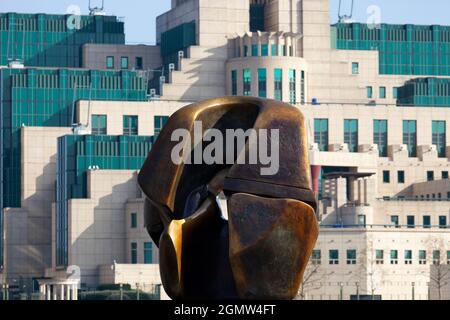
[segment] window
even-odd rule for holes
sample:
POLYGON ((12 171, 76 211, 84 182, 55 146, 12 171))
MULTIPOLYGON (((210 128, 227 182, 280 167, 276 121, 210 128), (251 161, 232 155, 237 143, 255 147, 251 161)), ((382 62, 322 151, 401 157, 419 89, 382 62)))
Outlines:
POLYGON ((403 123, 403 145, 407 145, 408 149, 409 157, 416 157, 417 155, 417 133, 416 128, 417 130, 416 121, 414 120, 404 120, 403 123))
POLYGON ((376 264, 384 264, 384 251, 382 250, 376 250, 376 257, 375 255, 376 260, 376 264))
POLYGON ((109 69, 114 69, 114 58, 113 56, 109 56, 107 57, 106 58, 106 68, 109 69))
POLYGON ((283 74, 282 69, 275 69, 274 72, 274 99, 282 101, 283 98, 282 93, 282 85, 283 87, 282 78, 283 74))
POLYGON ((438 250, 433 250, 433 265, 440 265, 440 251, 438 250))
POLYGON ((359 74, 359 63, 357 62, 353 62, 352 65, 352 74, 356 75, 359 74))
POLYGON ((151 242, 145 242, 144 245, 144 264, 152 264, 153 261, 152 256, 152 252, 153 246, 151 242))
POLYGON ((121 57, 121 69, 128 69, 128 65, 129 61, 128 57, 121 57))
POLYGON ((105 115, 92 115, 92 134, 95 135, 106 135, 107 133, 107 116, 105 115))
POLYGON ((412 251, 410 250, 405 250, 404 254, 405 264, 410 265, 412 264, 412 251))
POLYGON ((427 215, 428 216, 423 216, 423 228, 431 228, 431 217, 427 215))
POLYGON ((252 56, 254 57, 258 56, 258 45, 254 44, 251 46, 252 50, 252 56))
POLYGON ((244 69, 243 72, 243 95, 246 96, 250 96, 251 94, 251 70, 249 69, 244 69))
POLYGON ((131 244, 131 264, 137 264, 137 243, 133 242, 131 244))
POLYGON ((450 251, 447 251, 447 265, 450 265, 450 251))
POLYGON ((387 157, 388 155, 388 125, 387 120, 374 120, 373 124, 374 126, 374 131, 373 129, 374 136, 373 140, 374 144, 378 145, 379 155, 381 157, 387 157))
POLYGON ((442 179, 444 180, 449 179, 449 172, 447 171, 442 171, 442 179))
POLYGON ((329 264, 332 265, 338 265, 339 263, 339 251, 337 250, 330 250, 329 253, 329 264))
POLYGON ((286 56, 287 55, 286 51, 286 47, 287 46, 283 45, 281 47, 281 54, 282 56, 286 56))
POLYGON ((296 99, 296 70, 290 69, 289 72, 289 99, 291 104, 295 104, 297 102, 296 99))
POLYGON ((261 47, 261 56, 268 56, 268 45, 266 44, 262 44, 261 47))
POLYGON ((386 87, 380 87, 379 90, 380 99, 385 99, 386 97, 386 87))
POLYGON ((157 137, 161 132, 164 126, 166 125, 169 120, 169 116, 155 116, 154 119, 154 136, 157 137))
POLYGON ((263 69, 258 69, 258 96, 264 98, 268 97, 267 96, 267 73, 266 69, 262 68, 263 69))
POLYGON ((390 171, 383 171, 383 183, 387 184, 390 183, 390 171))
POLYGON ((312 255, 312 263, 315 265, 320 265, 321 263, 321 251, 319 250, 313 250, 312 255))
POLYGON ((348 146, 350 152, 358 152, 358 120, 354 120, 346 119, 344 121, 344 141, 348 146))
POLYGON ((442 228, 446 228, 447 226, 447 216, 439 216, 439 227, 442 228))
POLYGON ((421 265, 425 265, 427 263, 426 258, 426 251, 424 250, 419 250, 419 264, 421 265))
POLYGON ((306 76, 305 71, 302 70, 301 73, 301 81, 300 85, 301 89, 301 104, 304 104, 305 102, 306 95, 305 90, 305 86, 306 76))
POLYGON ((400 184, 404 184, 405 182, 405 172, 403 171, 399 171, 397 172, 398 174, 398 183, 400 184))
POLYGON ((393 87, 393 98, 396 99, 398 98, 398 87, 393 87))
POLYGON ((414 228, 415 226, 415 216, 413 216, 409 215, 408 217, 407 215, 407 227, 410 228, 414 228))
POLYGON ((358 225, 361 227, 366 227, 366 215, 358 215, 358 225))
POLYGON ((135 60, 135 69, 138 70, 142 70, 143 68, 143 58, 141 57, 136 57, 135 60))
POLYGON ((236 70, 232 70, 231 73, 231 93, 233 96, 237 96, 237 72, 236 70))
POLYGON ((329 140, 328 131, 328 119, 315 119, 314 122, 314 142, 318 144, 320 152, 321 151, 328 151, 328 138, 329 140))
POLYGON ((427 171, 427 180, 428 182, 433 181, 434 181, 434 171, 427 171))
POLYGON ((271 47, 271 55, 274 56, 278 56, 278 45, 276 44, 272 44, 271 47))
POLYGON ((391 250, 390 255, 390 263, 391 265, 398 264, 398 250, 391 250))
POLYGON ((368 86, 367 89, 367 98, 372 99, 373 97, 373 88, 372 86, 368 86))
POLYGON ((446 157, 446 121, 432 121, 432 144, 436 146, 437 148, 438 155, 441 159, 446 157))
POLYGON ((356 263, 357 255, 356 250, 347 250, 347 264, 350 265, 355 265, 356 263))
POLYGON ((138 116, 124 116, 123 119, 123 135, 129 136, 134 135, 138 135, 138 116))
POLYGON ((244 47, 244 54, 243 52, 244 57, 248 57, 248 47, 246 44, 244 47))
POLYGON ((135 213, 131 213, 131 228, 135 229, 136 227, 137 229, 137 214, 135 213))
POLYGON ((391 223, 394 227, 395 225, 395 228, 399 228, 400 227, 399 224, 399 216, 395 215, 394 215, 392 216, 391 217, 391 223))

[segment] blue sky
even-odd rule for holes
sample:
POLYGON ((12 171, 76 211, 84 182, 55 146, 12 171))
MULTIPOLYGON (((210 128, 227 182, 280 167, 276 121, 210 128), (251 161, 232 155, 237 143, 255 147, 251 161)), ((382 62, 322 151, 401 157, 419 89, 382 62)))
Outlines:
MULTIPOLYGON (((366 12, 369 6, 374 5, 380 7, 381 21, 387 23, 394 23, 433 24, 450 25, 450 0, 355 0, 354 17, 355 21, 366 22, 368 16, 366 12)), ((132 43, 155 43, 155 17, 170 9, 170 0, 105 0, 107 13, 125 18, 127 42, 132 43)), ((24 12, 65 13, 68 7, 72 5, 78 5, 84 14, 88 12, 88 0, 0 0, 0 12, 24 12)), ((339 0, 330 0, 332 8, 331 17, 333 22, 337 21, 339 0)), ((351 0, 343 0, 344 9, 350 7, 351 0)), ((92 0, 92 4, 100 4, 102 0, 92 0)))

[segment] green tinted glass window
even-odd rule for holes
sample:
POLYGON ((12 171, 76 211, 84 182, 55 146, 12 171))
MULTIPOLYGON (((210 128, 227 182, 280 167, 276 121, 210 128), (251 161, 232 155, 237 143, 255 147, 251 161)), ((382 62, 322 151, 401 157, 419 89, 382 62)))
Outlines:
POLYGON ((155 116, 154 119, 154 130, 155 136, 158 136, 161 132, 163 128, 167 123, 169 120, 169 116, 155 116))
POLYGON ((318 144, 320 152, 321 151, 328 151, 329 140, 329 136, 328 119, 315 119, 314 122, 314 142, 318 144))
POLYGON ((297 85, 296 74, 296 70, 294 69, 290 69, 289 72, 289 100, 291 104, 295 104, 297 101, 297 93, 296 89, 297 85))
POLYGON ((95 135, 106 135, 107 133, 107 116, 105 115, 92 115, 92 134, 95 135))
POLYGON ((237 95, 238 88, 237 79, 237 70, 232 70, 231 73, 231 85, 232 95, 235 96, 237 95))
POLYGON ((446 121, 432 121, 432 144, 436 146, 437 147, 438 155, 441 159, 446 157, 446 121))
POLYGON ((114 64, 114 58, 113 56, 109 56, 107 57, 106 58, 106 68, 109 69, 114 69, 115 65, 114 64))
POLYGON ((137 228, 137 214, 135 213, 131 213, 131 228, 137 228))
POLYGON ((278 56, 278 45, 276 44, 272 44, 271 47, 271 56, 278 56))
POLYGON ((344 141, 348 146, 350 152, 358 152, 358 120, 352 119, 345 119, 344 122, 344 141))
POLYGON ((282 101, 283 97, 282 95, 283 81, 282 82, 283 73, 282 69, 275 69, 274 72, 274 99, 282 101))
POLYGON ((251 46, 252 50, 252 56, 254 57, 258 56, 258 45, 254 44, 251 46))
POLYGON ((267 70, 263 68, 259 68, 261 69, 258 69, 258 96, 264 98, 268 97, 267 96, 267 70))
POLYGON ((250 96, 251 94, 251 70, 249 69, 244 69, 243 72, 243 95, 246 96, 250 96))
POLYGON ((137 264, 138 262, 138 260, 137 243, 133 242, 131 244, 131 264, 137 264))
POLYGON ((152 264, 153 262, 153 244, 150 242, 145 242, 144 245, 144 264, 152 264))
POLYGON ((121 57, 121 69, 128 69, 129 65, 129 61, 128 57, 121 57))
POLYGON ((138 70, 142 70, 143 68, 143 58, 141 57, 136 57, 135 62, 135 69, 138 70))
POLYGON ((266 44, 262 44, 261 47, 261 56, 268 56, 268 45, 266 44))
POLYGON ((403 144, 407 145, 408 149, 409 157, 416 157, 417 155, 417 124, 415 120, 404 120, 403 123, 403 144))
POLYGON ((374 120, 373 124, 374 128, 373 133, 374 135, 373 140, 374 144, 378 145, 379 155, 381 157, 387 157, 388 153, 388 127, 387 120, 374 120))
POLYGON ((138 135, 138 116, 124 116, 123 119, 123 134, 126 135, 138 135))

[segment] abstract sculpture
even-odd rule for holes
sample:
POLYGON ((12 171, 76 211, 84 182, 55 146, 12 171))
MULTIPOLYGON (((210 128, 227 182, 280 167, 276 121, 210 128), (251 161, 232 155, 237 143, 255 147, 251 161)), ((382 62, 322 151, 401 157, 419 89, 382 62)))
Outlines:
POLYGON ((161 278, 166 292, 173 299, 293 299, 297 294, 303 274, 318 236, 318 224, 315 216, 316 198, 311 189, 310 169, 304 117, 298 109, 279 101, 239 97, 225 97, 205 101, 188 106, 176 112, 165 126, 154 145, 138 177, 139 184, 146 197, 145 210, 145 225, 151 237, 159 248, 161 278), (278 163, 272 173, 268 168, 267 157, 261 157, 261 150, 255 155, 255 150, 262 146, 279 153, 278 163), (189 132, 193 138, 180 141, 181 132, 189 132), (208 150, 215 161, 204 159, 201 152, 208 150), (204 133, 202 138, 195 137, 199 129, 204 133), (245 131, 244 141, 237 141, 245 131), (180 159, 173 159, 179 153, 180 159), (229 138, 234 131, 234 139, 229 138))

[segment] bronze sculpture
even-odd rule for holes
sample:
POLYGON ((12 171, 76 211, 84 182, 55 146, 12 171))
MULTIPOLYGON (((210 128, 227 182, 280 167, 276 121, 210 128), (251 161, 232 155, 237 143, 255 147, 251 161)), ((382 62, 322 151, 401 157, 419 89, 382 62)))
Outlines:
POLYGON ((315 215, 316 199, 312 189, 304 117, 298 109, 278 101, 245 97, 225 97, 200 102, 181 109, 173 115, 161 132, 139 174, 138 181, 146 197, 145 221, 148 232, 160 250, 160 268, 162 281, 167 294, 173 299, 293 299, 297 294, 303 274, 318 236, 318 225, 315 215), (246 136, 245 145, 233 142, 230 154, 230 139, 192 139, 180 142, 174 141, 177 130, 183 129, 194 136, 198 122, 205 131, 227 134, 233 130, 243 132, 269 130, 269 134, 256 137, 246 136), (259 139, 262 144, 279 150, 279 166, 277 171, 263 176, 264 164, 260 161, 250 161, 255 143, 259 139), (198 162, 195 157, 212 145, 213 141, 228 151, 221 153, 216 150, 212 153, 219 161, 212 163, 198 162), (172 155, 177 147, 183 160, 175 163, 172 155), (278 141, 273 140, 276 132, 279 137, 278 141))

